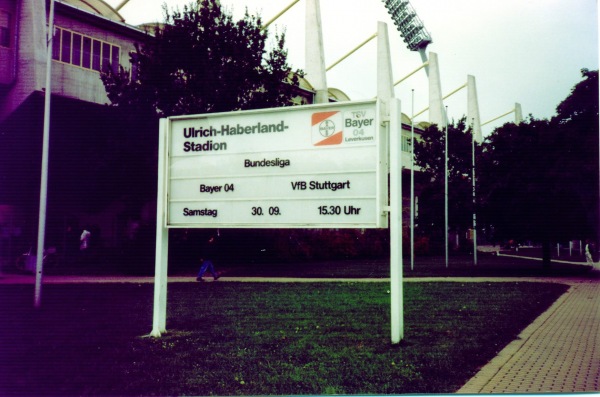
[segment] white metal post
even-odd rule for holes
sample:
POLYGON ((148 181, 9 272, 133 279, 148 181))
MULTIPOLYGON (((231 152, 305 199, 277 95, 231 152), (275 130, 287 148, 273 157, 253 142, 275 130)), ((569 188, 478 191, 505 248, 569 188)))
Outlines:
POLYGON ((261 27, 261 30, 267 29, 272 23, 280 17, 298 2, 300 0, 293 0, 292 2, 281 11, 272 18, 261 27))
MULTIPOLYGON (((377 89, 378 107, 377 112, 380 123, 387 123, 384 129, 382 128, 386 135, 379 139, 386 139, 385 143, 389 143, 389 126, 392 101, 394 95, 392 67, 387 24, 379 21, 377 24, 377 89)), ((389 172, 389 159, 390 153, 387 145, 381 145, 379 153, 380 165, 386 174, 389 172)), ((380 198, 379 205, 385 204, 386 206, 390 203, 388 199, 389 193, 387 183, 383 184, 379 184, 377 195, 380 198)))
POLYGON ((572 256, 573 243, 572 239, 570 242, 569 240, 569 256, 572 256))
POLYGON ((414 245, 415 223, 415 195, 414 170, 415 166, 414 149, 415 142, 414 137, 414 89, 412 89, 411 96, 411 175, 410 196, 411 200, 410 205, 410 236, 411 258, 411 271, 414 270, 414 245))
POLYGON ((472 130, 476 141, 481 142, 483 141, 481 129, 481 120, 479 110, 477 91, 476 84, 476 78, 472 75, 467 75, 467 115, 472 121, 472 130))
POLYGON ((332 69, 332 68, 336 66, 347 58, 355 52, 357 51, 365 45, 376 37, 377 37, 377 33, 375 33, 354 48, 335 62, 326 68, 326 71, 328 71, 332 69))
POLYGON ((305 38, 305 70, 307 77, 311 82, 315 90, 315 96, 314 103, 327 103, 329 102, 324 55, 324 48, 322 34, 322 26, 319 0, 306 0, 305 38))
POLYGON ((444 109, 442 93, 440 71, 438 57, 436 53, 430 51, 429 66, 429 73, 428 77, 429 85, 429 121, 433 124, 437 124, 440 129, 447 124, 447 111, 444 115, 444 109))
POLYGON ((474 251, 473 255, 474 265, 478 265, 477 250, 477 241, 476 208, 476 172, 475 168, 476 162, 475 147, 475 128, 474 130, 475 122, 474 118, 471 130, 472 134, 472 183, 473 205, 473 247, 474 251))
MULTIPOLYGON (((446 269, 449 265, 448 230, 448 165, 448 122, 445 125, 445 136, 444 140, 445 144, 444 157, 444 184, 445 188, 444 199, 445 224, 444 225, 445 249, 445 261, 446 269)), ((448 111, 448 107, 446 105, 445 110, 447 116, 448 111)))
POLYGON ((389 171, 390 178, 389 203, 390 243, 390 287, 391 311, 390 315, 391 323, 391 342, 396 345, 403 337, 403 296, 402 273, 402 217, 401 164, 401 120, 400 101, 394 98, 394 94, 391 61, 387 25, 382 22, 378 22, 377 47, 377 94, 380 108, 378 112, 385 136, 389 143, 389 171))
POLYGON ((158 174, 158 185, 157 202, 155 264, 154 306, 153 313, 153 327, 150 335, 154 337, 160 337, 166 330, 167 283, 168 261, 168 229, 166 228, 165 211, 165 198, 167 170, 165 170, 166 158, 167 157, 166 148, 168 136, 168 124, 166 119, 161 119, 159 131, 159 151, 158 174))
POLYGON ((393 344, 399 343, 404 338, 403 310, 402 257, 402 203, 401 162, 400 158, 401 154, 400 148, 401 130, 401 108, 399 100, 393 99, 391 102, 391 111, 389 127, 390 167, 390 283, 391 305, 391 340, 393 344))
POLYGON ((515 110, 514 108, 515 116, 515 124, 518 125, 523 121, 522 108, 520 103, 515 103, 515 110))
POLYGON ((426 75, 429 76, 429 62, 427 57, 426 48, 427 47, 421 47, 423 48, 419 48, 418 53, 419 51, 420 56, 425 68, 426 75))
POLYGON ((53 46, 53 40, 54 4, 54 0, 51 0, 48 24, 47 41, 47 54, 46 77, 43 136, 41 174, 39 212, 36 267, 34 299, 34 307, 41 307, 41 299, 43 271, 43 263, 45 239, 47 200, 48 166, 49 152, 50 116, 51 92, 51 70, 53 46))

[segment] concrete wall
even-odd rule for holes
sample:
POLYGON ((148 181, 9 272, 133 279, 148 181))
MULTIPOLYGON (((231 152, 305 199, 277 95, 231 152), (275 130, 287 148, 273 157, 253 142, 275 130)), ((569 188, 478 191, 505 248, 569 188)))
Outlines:
MULTIPOLYGON (((14 18, 14 38, 16 45, 10 49, 0 49, 0 61, 4 63, 0 67, 0 121, 4 120, 26 100, 33 92, 45 90, 45 82, 47 46, 46 42, 48 12, 45 0, 0 0, 0 9, 9 11, 14 18), (16 68, 4 61, 12 55, 16 68), (14 69, 14 76, 9 73, 14 69)), ((130 69, 129 55, 135 48, 134 44, 142 40, 145 34, 131 26, 64 4, 55 2, 55 26, 73 31, 120 47, 120 64, 130 69)), ((104 104, 109 102, 98 72, 53 60, 51 93, 90 102, 104 104)))
MULTIPOLYGON (((109 103, 104 86, 100 78, 100 73, 91 69, 87 69, 58 61, 53 61, 52 70, 53 82, 52 93, 100 104, 109 103)), ((127 69, 131 68, 129 54, 135 50, 134 44, 135 38, 113 30, 109 30, 104 26, 97 25, 77 18, 71 15, 57 14, 55 18, 55 26, 87 36, 120 47, 119 63, 127 69)))
POLYGON ((16 17, 16 4, 15 0, 0 0, 0 9, 2 21, 1 22, 3 27, 7 26, 10 30, 9 41, 8 46, 4 45, 0 45, 0 86, 6 86, 14 83, 16 76, 16 35, 13 33, 17 31, 18 21, 16 17))
POLYGON ((19 106, 32 92, 43 88, 45 78, 46 48, 45 39, 46 35, 45 0, 3 0, 0 4, 5 10, 12 8, 12 15, 15 19, 16 31, 14 39, 16 55, 15 75, 12 84, 4 87, 0 100, 0 120, 2 120, 19 106))

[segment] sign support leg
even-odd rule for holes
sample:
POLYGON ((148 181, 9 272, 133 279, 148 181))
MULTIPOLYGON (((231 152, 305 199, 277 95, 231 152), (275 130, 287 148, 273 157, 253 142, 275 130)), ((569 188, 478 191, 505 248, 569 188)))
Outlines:
POLYGON ((159 337, 166 332, 166 315, 167 293, 167 268, 168 246, 168 229, 157 225, 155 272, 154 299, 153 326, 150 336, 159 337))
POLYGON ((165 188, 165 160, 166 130, 166 120, 160 120, 159 145, 158 183, 157 206, 156 250, 155 253, 155 275, 154 296, 153 327, 150 336, 155 337, 159 337, 166 332, 167 279, 168 259, 168 232, 164 218, 165 214, 164 208, 165 188))
POLYGON ((400 151, 401 145, 401 112, 399 100, 391 100, 391 111, 389 135, 390 146, 390 284, 391 306, 391 340, 392 344, 397 344, 403 339, 404 335, 403 306, 403 284, 402 279, 403 275, 402 240, 402 210, 401 155, 400 151))

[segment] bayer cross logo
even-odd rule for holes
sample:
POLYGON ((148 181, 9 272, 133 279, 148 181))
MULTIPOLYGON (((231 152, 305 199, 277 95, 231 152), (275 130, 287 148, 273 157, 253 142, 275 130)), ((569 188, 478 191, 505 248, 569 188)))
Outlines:
POLYGON ((342 112, 338 110, 334 110, 332 111, 326 111, 313 113, 311 117, 311 141, 314 146, 322 146, 337 145, 341 144, 343 137, 343 132, 342 128, 343 124, 342 112))
POLYGON ((324 120, 319 126, 319 133, 324 137, 328 137, 335 133, 335 124, 333 121, 329 120, 324 120))

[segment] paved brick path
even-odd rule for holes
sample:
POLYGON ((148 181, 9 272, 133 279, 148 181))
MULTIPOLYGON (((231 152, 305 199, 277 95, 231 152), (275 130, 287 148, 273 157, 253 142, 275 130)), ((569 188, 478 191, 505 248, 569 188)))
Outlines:
POLYGON ((600 279, 589 280, 573 280, 566 282, 572 286, 553 306, 539 317, 520 334, 518 339, 512 342, 504 349, 464 386, 456 393, 542 393, 565 392, 600 392, 600 279))

